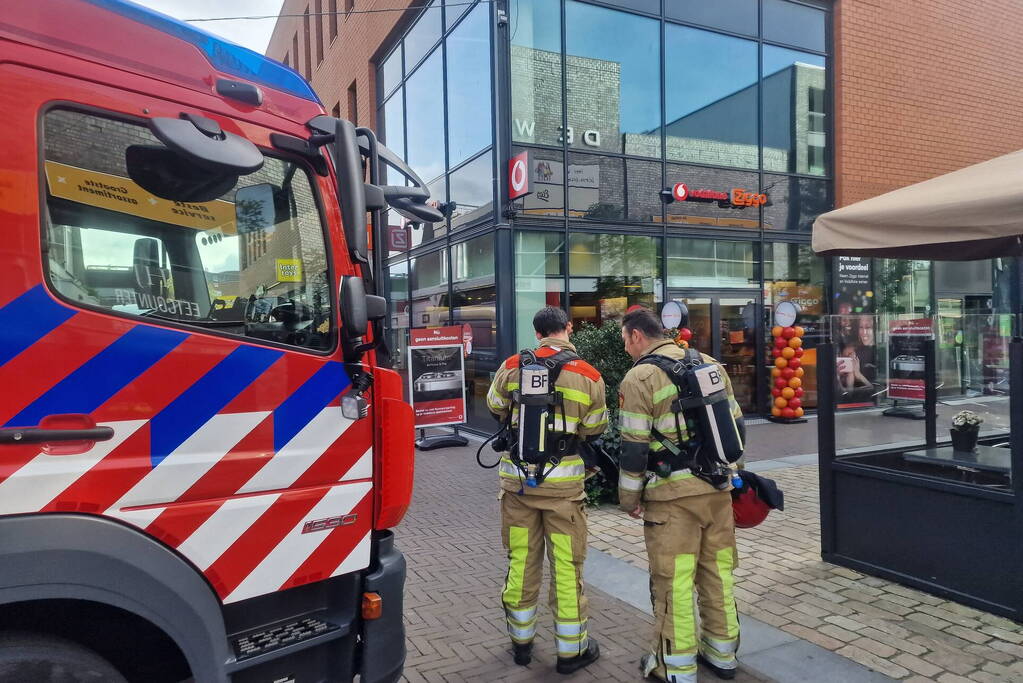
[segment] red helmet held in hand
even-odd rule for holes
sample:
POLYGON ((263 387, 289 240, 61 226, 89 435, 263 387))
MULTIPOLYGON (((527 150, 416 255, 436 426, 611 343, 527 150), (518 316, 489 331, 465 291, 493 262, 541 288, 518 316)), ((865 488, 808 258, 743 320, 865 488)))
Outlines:
POLYGON ((745 485, 740 489, 732 491, 732 504, 735 523, 736 528, 751 528, 759 525, 766 519, 771 509, 757 494, 751 486, 745 485))

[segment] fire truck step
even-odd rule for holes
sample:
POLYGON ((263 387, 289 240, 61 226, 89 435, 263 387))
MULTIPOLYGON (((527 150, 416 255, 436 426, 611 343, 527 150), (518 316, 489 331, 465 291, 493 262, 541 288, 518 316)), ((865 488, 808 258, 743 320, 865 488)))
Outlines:
POLYGON ((242 661, 302 642, 339 630, 338 625, 317 618, 307 617, 298 620, 282 623, 263 630, 250 632, 232 639, 237 661, 242 661))

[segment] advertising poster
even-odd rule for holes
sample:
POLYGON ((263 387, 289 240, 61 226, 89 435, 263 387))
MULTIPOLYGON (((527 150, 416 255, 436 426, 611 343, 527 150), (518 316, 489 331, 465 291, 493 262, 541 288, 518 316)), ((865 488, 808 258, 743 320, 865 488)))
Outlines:
POLYGON ((889 326, 889 364, 888 397, 894 399, 923 401, 925 397, 925 363, 924 342, 933 338, 932 320, 928 319, 892 320, 889 326))
POLYGON ((464 365, 465 339, 462 325, 436 328, 410 330, 409 361, 409 374, 411 386, 411 399, 417 427, 430 427, 465 423, 466 416, 464 365))

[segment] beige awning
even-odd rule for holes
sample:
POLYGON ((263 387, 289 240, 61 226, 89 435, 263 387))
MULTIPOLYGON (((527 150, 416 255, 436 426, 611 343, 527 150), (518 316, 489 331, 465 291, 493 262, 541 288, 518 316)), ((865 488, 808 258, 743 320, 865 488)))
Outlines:
POLYGON ((845 255, 946 260, 969 260, 1022 255, 1023 251, 1023 149, 1000 157, 823 214, 814 222, 812 244, 815 252, 822 255, 845 255))

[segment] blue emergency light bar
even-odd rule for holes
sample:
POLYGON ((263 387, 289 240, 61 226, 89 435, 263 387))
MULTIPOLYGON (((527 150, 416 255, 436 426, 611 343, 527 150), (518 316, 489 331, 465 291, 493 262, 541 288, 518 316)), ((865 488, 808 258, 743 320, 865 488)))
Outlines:
POLYGON ((199 48, 206 56, 214 68, 223 73, 232 75, 312 101, 323 105, 306 80, 294 70, 261 54, 194 27, 187 23, 161 13, 126 0, 86 0, 92 4, 179 38, 199 48))

